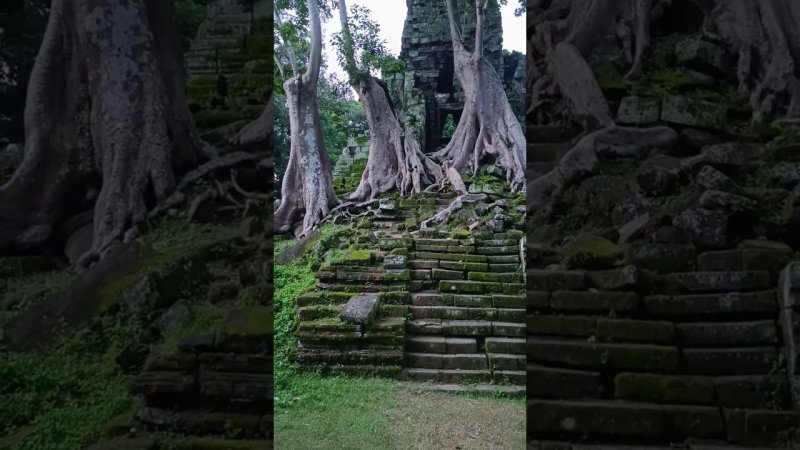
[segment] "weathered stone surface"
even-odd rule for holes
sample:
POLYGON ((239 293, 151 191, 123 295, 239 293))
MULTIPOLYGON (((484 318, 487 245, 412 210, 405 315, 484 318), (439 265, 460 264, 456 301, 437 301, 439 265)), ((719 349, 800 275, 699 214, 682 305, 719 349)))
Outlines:
POLYGON ((619 312, 633 310, 639 303, 638 296, 632 292, 602 292, 580 291, 558 291, 553 293, 550 299, 550 307, 556 310, 571 311, 594 311, 598 312, 617 311, 619 312))
POLYGON ((775 320, 764 320, 762 321, 734 322, 704 322, 684 324, 676 324, 678 338, 680 345, 690 347, 719 346, 752 345, 768 345, 777 343, 777 332, 775 320))
POLYGON ((406 269, 406 256, 402 255, 388 255, 384 257, 383 266, 386 269, 406 269))
POLYGON ((773 167, 770 172, 770 180, 775 184, 786 190, 792 189, 800 183, 800 163, 796 162, 780 162, 773 167))
POLYGON ((641 164, 637 172, 637 180, 640 186, 647 192, 653 195, 667 195, 675 191, 680 185, 682 168, 680 159, 664 155, 657 155, 648 159, 641 164))
POLYGON ((526 281, 528 290, 537 290, 548 291, 578 289, 585 289, 586 281, 586 273, 580 270, 572 271, 530 269, 526 271, 526 281))
POLYGON ((551 339, 545 339, 528 337, 528 354, 529 360, 546 364, 553 364, 566 365, 577 368, 586 367, 605 367, 609 369, 638 371, 673 372, 677 367, 679 356, 678 347, 635 344, 590 343, 577 341, 567 341, 551 339))
POLYGON ((696 180, 697 184, 703 188, 708 189, 729 192, 737 192, 741 188, 731 178, 713 167, 709 165, 706 165, 698 172, 696 180))
POLYGON ((797 429, 798 415, 796 411, 747 410, 739 409, 725 409, 724 414, 727 425, 727 441, 739 444, 774 444, 780 435, 784 435, 793 430, 797 429))
POLYGON ((432 271, 432 278, 435 280, 463 280, 465 277, 463 272, 459 271, 450 270, 444 269, 438 269, 434 268, 432 271))
POLYGON ((692 374, 707 375, 739 375, 762 374, 770 373, 776 366, 778 359, 775 347, 743 347, 741 348, 699 348, 683 349, 681 365, 682 370, 692 374))
POLYGON ((590 286, 602 290, 616 291, 617 290, 632 290, 639 284, 642 276, 636 266, 629 265, 621 268, 599 271, 591 271, 587 272, 586 276, 590 286))
POLYGON ((528 416, 537 418, 528 422, 529 433, 571 433, 579 435, 589 434, 594 435, 616 437, 651 438, 661 436, 664 432, 661 408, 655 405, 631 404, 598 400, 594 401, 557 401, 534 399, 528 402, 528 416))
POLYGON ((694 245, 667 244, 640 242, 629 244, 625 247, 625 261, 636 267, 655 271, 661 273, 679 272, 689 270, 693 267, 697 252, 694 245))
POLYGON ((630 124, 637 125, 650 124, 658 121, 660 112, 660 105, 657 99, 653 98, 632 96, 622 98, 617 115, 617 122, 624 124, 630 124))
POLYGON ((528 375, 527 392, 529 396, 543 398, 560 398, 564 399, 588 397, 599 397, 603 391, 601 374, 597 372, 555 368, 531 364, 527 368, 528 375))
POLYGON ((480 294, 493 292, 502 293, 503 291, 503 284, 496 282, 483 282, 473 281, 451 280, 442 280, 439 285, 439 290, 442 292, 459 293, 473 293, 480 294))
POLYGON ((743 293, 730 292, 726 293, 694 295, 658 295, 645 297, 643 303, 647 312, 655 316, 687 319, 692 318, 707 317, 717 319, 722 315, 729 315, 748 314, 756 316, 773 315, 778 311, 776 291, 759 291, 761 292, 743 293))
POLYGON ((581 234, 569 240, 563 249, 564 261, 567 266, 572 269, 604 269, 613 267, 617 260, 621 258, 622 254, 622 249, 615 244, 602 237, 588 234, 581 234))
POLYGON ((737 292, 761 290, 771 287, 769 272, 765 271, 713 271, 711 272, 696 272, 676 273, 665 275, 671 289, 676 292, 695 293, 724 292, 737 292))
POLYGON ((597 339, 604 341, 631 342, 656 343, 669 343, 673 341, 675 336, 675 329, 671 322, 645 320, 617 319, 610 319, 602 318, 597 320, 597 339))
POLYGON ((701 154, 684 160, 683 165, 688 168, 697 169, 701 168, 707 164, 730 176, 734 175, 743 164, 743 154, 748 145, 736 142, 729 142, 727 143, 710 145, 703 148, 701 154))
POLYGON ((691 404, 699 404, 703 405, 714 404, 714 383, 712 378, 699 376, 670 375, 629 373, 621 373, 615 377, 614 384, 615 398, 643 402, 691 404))
POLYGON ((696 36, 692 36, 679 43, 676 48, 676 53, 679 63, 683 64, 685 67, 715 76, 720 76, 726 74, 729 69, 726 59, 725 50, 716 43, 696 36))
POLYGON ((528 308, 545 308, 549 306, 549 299, 550 293, 546 291, 538 291, 528 290, 526 293, 526 304, 528 308))
POLYGON ((670 430, 671 437, 679 439, 694 438, 725 438, 725 429, 722 415, 719 409, 714 407, 693 406, 681 405, 661 405, 665 424, 665 428, 670 430))
POLYGON ((744 248, 746 249, 716 251, 703 253, 698 257, 697 264, 698 270, 705 271, 735 271, 758 270, 767 270, 772 273, 776 273, 783 269, 788 263, 791 256, 791 250, 787 251, 778 249, 761 248, 763 249, 751 248, 744 248))
POLYGON ((530 335, 572 336, 577 337, 586 337, 594 335, 597 330, 597 317, 582 316, 542 315, 530 314, 527 318, 527 330, 530 335))
POLYGON ((699 208, 693 208, 684 211, 674 218, 673 225, 689 234, 697 245, 709 247, 721 247, 727 242, 728 234, 728 216, 724 211, 699 208))
POLYGON ((791 402, 788 379, 784 376, 760 375, 753 376, 727 376, 714 378, 717 403, 723 407, 746 408, 782 409, 789 406, 791 402))
POLYGON ((740 195, 722 191, 712 190, 708 190, 701 195, 698 203, 700 207, 709 210, 717 210, 724 211, 728 213, 739 214, 746 214, 754 212, 756 208, 755 203, 749 199, 740 195))
POLYGON ((662 104, 661 113, 661 120, 671 123, 715 130, 719 130, 723 128, 725 123, 725 108, 717 104, 702 100, 698 100, 676 95, 665 98, 662 104))
POLYGON ((341 320, 348 323, 367 325, 374 321, 378 314, 380 303, 378 295, 365 295, 363 296, 357 296, 353 297, 348 301, 340 315, 341 320))

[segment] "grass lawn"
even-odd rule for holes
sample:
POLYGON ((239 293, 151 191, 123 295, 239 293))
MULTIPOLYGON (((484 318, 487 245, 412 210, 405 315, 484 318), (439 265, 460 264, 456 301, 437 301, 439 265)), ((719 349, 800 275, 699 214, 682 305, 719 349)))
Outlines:
POLYGON ((296 449, 493 449, 525 449, 525 404, 523 399, 511 399, 424 392, 413 384, 375 378, 357 379, 301 374, 292 381, 294 392, 302 391, 304 395, 293 402, 278 401, 275 412, 275 448, 296 449))

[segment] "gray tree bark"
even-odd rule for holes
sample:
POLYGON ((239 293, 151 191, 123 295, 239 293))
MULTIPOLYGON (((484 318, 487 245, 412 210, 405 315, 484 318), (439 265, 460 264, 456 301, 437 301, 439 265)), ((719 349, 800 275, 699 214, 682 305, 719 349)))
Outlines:
POLYGON ((332 186, 332 166, 324 145, 317 103, 317 90, 321 61, 322 35, 317 0, 307 0, 309 12, 311 32, 311 44, 308 68, 304 74, 297 73, 283 84, 288 105, 291 136, 289 163, 282 183, 282 201, 274 217, 274 231, 279 234, 292 232, 298 236, 303 235, 319 224, 322 220, 338 202, 332 186))
POLYGON ((52 0, 49 20, 28 89, 25 116, 26 138, 24 160, 10 181, 0 188, 0 251, 26 250, 43 245, 51 239, 58 224, 86 210, 93 210, 92 247, 82 260, 88 262, 102 256, 134 224, 146 218, 147 212, 174 190, 176 175, 196 166, 199 145, 184 97, 185 73, 174 2, 158 0, 52 0))
POLYGON ((460 29, 460 19, 456 0, 446 0, 453 44, 455 70, 464 92, 465 104, 461 118, 450 142, 437 155, 448 159, 447 165, 458 170, 469 166, 474 174, 486 156, 491 155, 506 172, 508 182, 514 190, 524 188, 526 159, 525 146, 526 142, 521 126, 509 104, 500 78, 489 62, 485 60, 483 53, 484 19, 486 0, 475 0, 476 26, 474 50, 470 52, 465 48, 460 29))
POLYGON ((343 41, 346 69, 351 86, 357 91, 360 101, 364 108, 370 133, 370 145, 367 164, 359 184, 355 191, 346 200, 359 201, 371 200, 383 193, 396 190, 403 195, 421 192, 427 186, 439 183, 444 176, 441 167, 423 153, 417 138, 412 131, 404 126, 402 113, 391 100, 388 90, 383 83, 365 70, 359 70, 355 60, 354 47, 348 22, 346 0, 337 0, 343 41))

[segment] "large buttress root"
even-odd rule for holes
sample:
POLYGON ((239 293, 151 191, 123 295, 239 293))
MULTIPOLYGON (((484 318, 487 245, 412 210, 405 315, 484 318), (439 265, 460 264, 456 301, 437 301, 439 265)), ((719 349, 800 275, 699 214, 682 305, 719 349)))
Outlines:
POLYGON ((441 167, 422 152, 418 140, 411 130, 404 126, 399 113, 390 98, 387 89, 374 77, 364 74, 364 80, 355 85, 361 102, 364 107, 371 136, 367 165, 357 188, 346 200, 361 201, 370 200, 385 192, 396 190, 403 195, 422 192, 425 187, 439 183, 444 176, 441 167))
POLYGON ((92 247, 83 259, 89 261, 105 255, 133 224, 146 218, 146 213, 171 192, 175 185, 174 173, 196 165, 196 136, 183 98, 184 74, 180 43, 175 26, 177 18, 173 3, 153 0, 132 1, 125 4, 110 0, 53 0, 49 21, 29 86, 26 110, 26 143, 23 163, 9 182, 0 188, 0 248, 5 251, 24 250, 44 245, 52 238, 56 224, 87 210, 93 210, 92 247))

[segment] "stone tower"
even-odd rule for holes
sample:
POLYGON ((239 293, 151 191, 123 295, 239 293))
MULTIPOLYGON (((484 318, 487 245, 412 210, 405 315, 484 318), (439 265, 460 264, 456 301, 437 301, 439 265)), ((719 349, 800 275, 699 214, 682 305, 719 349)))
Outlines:
MULTIPOLYGON (((396 93, 401 93, 402 103, 416 128, 424 151, 430 152, 448 141, 441 136, 448 116, 452 115, 455 123, 459 121, 464 102, 463 94, 454 70, 452 44, 446 2, 436 0, 407 0, 408 10, 404 28, 400 58, 406 63, 406 71, 404 75, 397 74, 392 81, 396 93)), ((525 75, 523 55, 518 53, 503 55, 502 46, 502 22, 499 6, 496 0, 490 0, 486 13, 486 28, 484 46, 485 56, 504 81, 509 100, 519 117, 523 117, 525 75)), ((474 0, 458 0, 462 30, 467 48, 473 47, 475 28, 474 0)))

